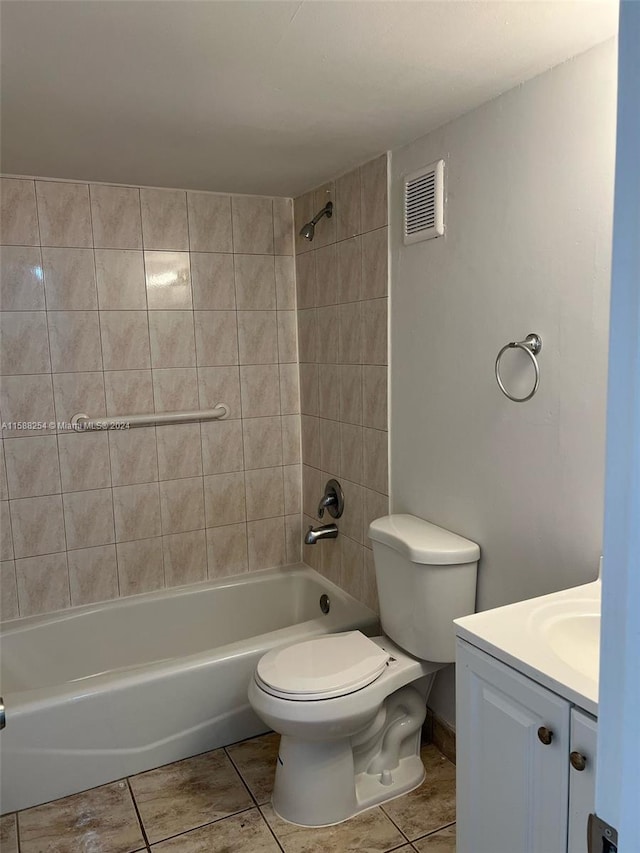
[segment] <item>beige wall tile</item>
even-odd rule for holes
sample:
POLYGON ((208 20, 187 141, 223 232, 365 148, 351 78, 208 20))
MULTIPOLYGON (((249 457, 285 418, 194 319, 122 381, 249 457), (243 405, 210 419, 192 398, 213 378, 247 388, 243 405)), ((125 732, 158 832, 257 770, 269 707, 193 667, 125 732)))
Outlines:
POLYGON ((103 370, 100 340, 100 329, 97 311, 48 311, 49 340, 53 373, 59 373, 103 370))
POLYGON ((14 556, 14 551, 9 502, 3 499, 0 503, 0 561, 12 560, 14 556))
POLYGON ((362 396, 363 406, 363 425, 381 430, 387 430, 387 366, 366 365, 362 367, 363 375, 362 396))
POLYGON ((363 484, 369 488, 384 494, 388 494, 388 436, 386 432, 365 428, 363 438, 363 484))
POLYGON ((0 500, 7 500, 9 496, 6 472, 4 445, 4 439, 0 439, 0 500))
POLYGON ((189 223, 189 232, 190 248, 192 252, 233 252, 231 216, 231 196, 200 192, 187 192, 187 200, 189 223))
POLYGON ((121 596, 131 595, 160 589, 164 587, 163 553, 162 536, 154 538, 118 543, 116 547, 118 568, 119 587, 121 596))
POLYGON ((144 257, 147 299, 148 310, 183 310, 192 308, 191 276, 189 252, 152 251, 144 251, 144 257))
POLYGON ((334 206, 334 214, 331 218, 323 217, 316 226, 313 240, 314 248, 320 248, 336 241, 336 219, 335 212, 336 208, 335 187, 335 183, 331 181, 314 190, 314 215, 318 212, 331 200, 334 206))
POLYGON ((297 563, 301 560, 302 538, 302 521, 300 513, 298 511, 296 514, 285 517, 285 534, 286 556, 288 564, 297 563))
POLYGON ((6 469, 9 494, 11 499, 55 494, 61 491, 57 441, 56 436, 49 436, 20 438, 6 443, 5 449, 6 469))
POLYGON ((66 553, 57 553, 16 560, 16 570, 19 604, 21 617, 68 608, 70 604, 69 581, 66 553))
POLYGON ((282 465, 282 424, 279 417, 271 418, 253 418, 245 419, 242 423, 242 427, 244 446, 244 462, 246 471, 256 468, 269 468, 278 465, 282 465))
POLYGON ((284 524, 284 518, 272 518, 268 519, 247 522, 248 554, 250 571, 283 565, 287 563, 284 524))
POLYGON ((51 368, 47 330, 47 321, 45 312, 0 312, 0 371, 3 375, 34 374, 49 372, 51 368))
POLYGON ((68 559, 69 579, 72 605, 80 605, 109 600, 119 596, 117 571, 116 552, 115 545, 109 544, 97 547, 68 551, 68 559))
POLYGON ((104 369, 108 371, 133 370, 142 370, 150 368, 151 364, 150 353, 148 320, 146 311, 105 311, 100 313, 100 328, 104 369))
POLYGON ((274 249, 275 255, 289 256, 293 254, 293 207, 291 199, 285 198, 273 198, 274 249))
POLYGON ((295 311, 277 311, 277 318, 278 348, 278 357, 280 364, 291 363, 297 363, 297 320, 295 311))
POLYGON ((318 337, 317 358, 320 363, 337 363, 339 360, 339 345, 340 341, 338 313, 340 307, 336 306, 326 306, 317 309, 318 332, 318 337))
POLYGON ((319 418, 301 415, 302 460, 307 464, 317 468, 320 468, 320 455, 321 457, 320 445, 319 418))
POLYGON ((345 590, 358 599, 362 599, 362 583, 364 571, 364 547, 346 536, 342 539, 341 546, 341 561, 340 584, 345 590))
POLYGON ((334 476, 340 476, 340 424, 336 421, 325 419, 320 419, 319 426, 321 453, 320 461, 322 470, 328 472, 334 476))
POLYGON ((315 251, 316 263, 316 306, 335 305, 338 301, 338 289, 336 245, 332 244, 315 251))
POLYGON ((239 253, 272 254, 274 250, 272 201, 268 198, 264 198, 245 196, 232 196, 232 216, 234 251, 239 253))
POLYGON ((319 413, 323 417, 335 420, 339 420, 340 416, 340 399, 339 372, 342 366, 331 364, 323 364, 319 372, 319 413))
POLYGON ((8 245, 34 246, 39 244, 39 234, 34 181, 28 180, 1 178, 0 183, 0 200, 1 204, 0 225, 1 237, 3 244, 8 245))
POLYGON ((198 380, 196 368, 174 368, 172 369, 153 369, 153 390, 156 412, 168 412, 198 409, 198 380))
POLYGON ((246 519, 245 491, 244 473, 227 473, 215 475, 205 476, 204 481, 205 503, 205 516, 207 528, 238 523, 246 519))
POLYGON ((42 246, 77 247, 92 247, 93 242, 90 213, 88 184, 79 183, 67 183, 36 181, 36 192, 38 216, 42 246))
POLYGON ((388 296, 388 228, 386 227, 362 235, 362 282, 364 299, 370 299, 388 296))
POLYGON ((163 536, 164 569, 165 575, 165 587, 171 587, 200 582, 207 578, 207 554, 205 530, 193 531, 163 536))
POLYGON ((233 365, 238 363, 238 337, 236 311, 194 311, 197 357, 198 366, 218 366, 233 365))
POLYGON ((204 408, 211 408, 222 401, 228 408, 230 418, 239 418, 241 414, 239 370, 238 366, 223 366, 221 367, 199 367, 197 371, 200 400, 200 405, 204 408))
POLYGON ((226 473, 244 470, 244 463, 242 425, 241 420, 230 420, 226 421, 219 421, 201 422, 202 459, 204 474, 226 473))
POLYGON ((72 373, 54 374, 52 378, 55 403, 56 421, 66 423, 70 422, 72 416, 77 413, 85 413, 94 417, 106 415, 104 384, 104 374, 100 372, 80 372, 72 373))
POLYGON ((296 257, 295 262, 295 279, 297 295, 297 308, 301 310, 316 307, 316 251, 311 251, 296 257))
POLYGON ((162 518, 162 531, 165 535, 205 528, 203 482, 202 476, 193 478, 165 481, 160 483, 160 499, 162 518))
POLYGON ((246 504, 247 520, 249 521, 265 518, 271 518, 284 515, 284 495, 283 470, 280 466, 276 468, 263 468, 245 472, 246 504))
POLYGON ((214 578, 223 577, 248 570, 247 534, 245 522, 206 529, 208 564, 208 578, 214 578))
POLYGON ((140 191, 142 221, 143 243, 146 250, 188 251, 189 246, 186 199, 186 192, 177 190, 170 190, 143 188, 140 191))
POLYGON ((337 278, 338 302, 342 303, 355 302, 362 298, 362 239, 360 235, 338 243, 336 248, 337 256, 337 278))
POLYGON ((141 251, 109 249, 96 249, 95 254, 96 275, 99 306, 100 310, 146 310, 147 306, 145 279, 144 256, 141 251))
POLYGON ((298 363, 292 364, 284 364, 279 365, 280 384, 280 396, 281 410, 282 414, 297 414, 300 410, 298 363))
POLYGON ((0 620, 6 620, 15 618, 19 616, 19 611, 16 579, 15 564, 13 560, 0 562, 0 620))
POLYGON ((94 243, 97 248, 130 249, 140 249, 142 245, 140 195, 139 188, 110 186, 89 184, 94 243))
POLYGON ((315 524, 319 519, 317 511, 324 492, 325 481, 320 470, 303 464, 302 469, 303 511, 315 524))
POLYGON ((3 246, 0 250, 0 310, 11 311, 19 311, 44 310, 45 306, 43 272, 42 268, 41 251, 39 247, 3 246))
MULTIPOLYGON (((3 377, 0 387, 0 408, 3 420, 6 424, 15 423, 41 422, 48 423, 55 419, 51 374, 40 375, 3 377)), ((2 429, 4 438, 22 437, 31 434, 41 435, 50 430, 35 429, 27 430, 16 430, 7 428, 2 429)))
POLYGON ((363 341, 362 336, 362 302, 341 304, 338 308, 339 336, 339 351, 338 362, 345 364, 360 364, 362 360, 363 341))
POLYGON ((196 363, 193 313, 189 311, 155 311, 149 312, 149 328, 151 351, 151 360, 153 368, 168 368, 195 367, 196 363))
POLYGON ((295 464, 301 462, 301 423, 299 415, 282 416, 281 422, 282 436, 282 460, 284 465, 295 464))
POLYGON ((278 310, 284 310, 295 309, 296 302, 295 266, 293 257, 284 256, 274 257, 275 269, 276 302, 278 310))
POLYGON ((368 300, 361 303, 362 307, 362 360, 364 364, 379 364, 386 365, 388 361, 387 340, 387 298, 368 300))
POLYGON ((158 480, 158 468, 156 438, 156 428, 152 426, 125 430, 110 431, 108 437, 112 477, 114 486, 151 482, 158 480))
POLYGON ((253 255, 238 254, 234 255, 236 299, 238 310, 274 310, 276 306, 275 277, 274 259, 272 255, 253 255))
POLYGON ((343 478, 341 482, 343 490, 345 503, 341 529, 345 536, 361 544, 363 543, 363 522, 364 500, 364 491, 361 486, 343 478))
POLYGON ((316 212, 314 208, 314 192, 310 191, 295 200, 294 205, 294 235, 295 251, 297 255, 310 251, 313 247, 311 242, 301 237, 300 232, 303 226, 313 218, 316 212))
POLYGON ((242 415, 246 418, 280 415, 280 400, 279 369, 277 364, 242 366, 240 370, 240 376, 242 407, 242 415))
POLYGON ((356 169, 342 176, 336 180, 336 235, 338 241, 361 233, 361 192, 360 169, 356 169))
POLYGON ((67 492, 103 488, 111 486, 111 479, 108 437, 107 432, 89 432, 77 433, 73 432, 59 435, 57 440, 62 484, 62 491, 67 492))
MULTIPOLYGON (((301 551, 302 561, 307 565, 322 573, 322 564, 323 552, 315 546, 301 544, 301 551)), ((303 533, 315 524, 313 519, 304 515, 302 521, 302 529, 303 533)), ((339 565, 335 581, 339 583, 339 565)), ((326 544, 334 545, 333 541, 328 540, 326 544)), ((339 539, 334 542, 339 546, 339 539)))
POLYGON ((191 253, 191 273, 194 309, 203 310, 236 310, 234 271, 234 258, 233 254, 191 253))
POLYGON ((300 381, 300 410, 304 415, 318 416, 319 396, 318 369, 318 364, 302 363, 299 365, 300 381))
POLYGON ((343 477, 357 484, 363 483, 363 432, 361 427, 354 425, 345 423, 341 423, 340 428, 340 472, 343 477))
POLYGON ((115 536, 116 542, 128 541, 137 539, 150 538, 161 534, 159 487, 157 483, 113 487, 113 502, 115 526, 115 536))
POLYGON ((59 494, 45 497, 34 497, 10 501, 11 527, 16 558, 44 555, 65 550, 65 531, 62 508, 62 499, 59 494))
POLYGON ((276 318, 276 311, 238 311, 238 343, 240 364, 261 364, 278 362, 278 344, 276 318))
POLYGON ((94 255, 93 249, 54 248, 44 247, 42 251, 42 260, 46 295, 47 311, 58 310, 64 311, 75 310, 94 310, 98 308, 94 255))
POLYGON ((287 515, 301 511, 302 502, 302 473, 301 464, 284 466, 283 471, 284 499, 284 510, 287 515))
POLYGON ((130 414, 152 412, 154 408, 152 374, 151 370, 105 371, 104 382, 107 414, 112 415, 130 414))
POLYGON ((63 494, 66 540, 68 549, 90 547, 114 542, 113 503, 111 489, 101 489, 63 494))
POLYGON ((313 308, 311 309, 300 310, 297 312, 298 326, 298 346, 300 363, 312 363, 317 361, 318 336, 317 309, 313 308))
POLYGON ((182 424, 161 425, 156 428, 158 459, 159 480, 165 480, 200 476, 203 472, 202 461, 200 423, 186 423, 182 424))
POLYGON ((361 185, 361 223, 362 231, 366 232, 387 225, 388 220, 387 201, 387 154, 382 155, 360 167, 361 185))

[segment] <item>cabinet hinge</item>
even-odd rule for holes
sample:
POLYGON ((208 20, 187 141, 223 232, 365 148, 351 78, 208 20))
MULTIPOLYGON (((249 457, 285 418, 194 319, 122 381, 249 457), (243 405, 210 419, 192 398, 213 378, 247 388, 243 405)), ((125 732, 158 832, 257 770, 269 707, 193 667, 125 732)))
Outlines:
POLYGON ((617 830, 593 813, 590 813, 588 820, 587 834, 588 844, 587 849, 589 853, 618 853, 618 835, 617 830))

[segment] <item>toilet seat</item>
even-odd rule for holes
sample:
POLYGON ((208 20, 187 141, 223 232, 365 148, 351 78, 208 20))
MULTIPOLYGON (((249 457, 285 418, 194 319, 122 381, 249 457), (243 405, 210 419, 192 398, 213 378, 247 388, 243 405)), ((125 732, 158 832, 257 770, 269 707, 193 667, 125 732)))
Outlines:
POLYGON ((339 634, 327 635, 268 652, 258 663, 256 671, 256 683, 266 692, 277 697, 297 701, 309 701, 343 696, 361 689, 376 680, 384 670, 391 656, 385 650, 358 631, 339 634))

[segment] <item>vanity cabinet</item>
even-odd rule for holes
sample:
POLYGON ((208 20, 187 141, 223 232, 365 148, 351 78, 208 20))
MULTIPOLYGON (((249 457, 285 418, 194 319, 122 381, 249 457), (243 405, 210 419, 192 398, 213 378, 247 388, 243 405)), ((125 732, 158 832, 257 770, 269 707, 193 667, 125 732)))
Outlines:
POLYGON ((595 719, 575 708, 567 700, 466 642, 458 639, 456 676, 457 686, 457 853, 586 853, 587 816, 594 808, 595 719))

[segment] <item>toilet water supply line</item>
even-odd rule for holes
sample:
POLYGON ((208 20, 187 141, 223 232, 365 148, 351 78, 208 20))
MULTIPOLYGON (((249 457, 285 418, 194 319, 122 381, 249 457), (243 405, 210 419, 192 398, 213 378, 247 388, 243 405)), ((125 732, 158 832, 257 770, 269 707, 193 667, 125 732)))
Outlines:
POLYGON ((382 743, 380 751, 369 764, 366 772, 371 775, 380 775, 380 782, 384 785, 390 785, 393 781, 390 771, 398 767, 400 758, 400 748, 405 740, 418 732, 421 728, 426 717, 426 704, 424 699, 416 689, 410 686, 406 686, 390 697, 387 707, 387 718, 399 709, 405 712, 402 716, 391 721, 387 726, 382 738, 382 743))

